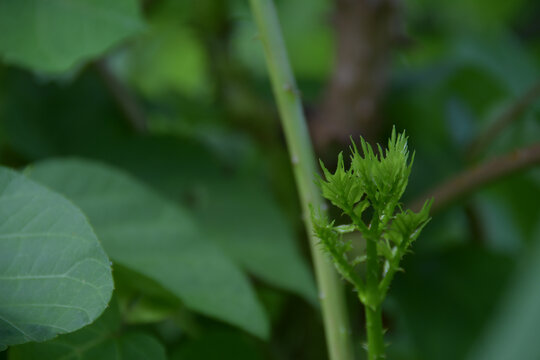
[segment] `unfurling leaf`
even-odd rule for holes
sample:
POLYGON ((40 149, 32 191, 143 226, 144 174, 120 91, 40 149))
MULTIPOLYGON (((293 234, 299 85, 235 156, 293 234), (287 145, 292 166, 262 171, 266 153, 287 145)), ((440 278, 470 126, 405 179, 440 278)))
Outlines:
POLYGON ((345 170, 344 162, 342 153, 340 153, 338 157, 338 164, 334 174, 330 173, 324 166, 321 160, 320 163, 326 180, 320 179, 319 183, 324 197, 328 199, 331 203, 347 212, 354 207, 357 202, 359 202, 363 194, 359 184, 353 180, 354 174, 350 171, 345 170))

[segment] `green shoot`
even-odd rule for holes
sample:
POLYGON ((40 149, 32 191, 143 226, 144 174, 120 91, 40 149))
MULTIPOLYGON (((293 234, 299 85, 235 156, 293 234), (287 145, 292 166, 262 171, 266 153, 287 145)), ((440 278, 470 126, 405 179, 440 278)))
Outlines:
POLYGON ((315 235, 319 238, 322 248, 329 254, 339 273, 354 286, 362 303, 366 309, 366 323, 368 339, 368 359, 373 360, 384 359, 384 347, 381 314, 381 306, 386 296, 395 273, 400 270, 400 262, 429 220, 429 211, 432 201, 428 199, 418 214, 401 208, 400 200, 406 188, 414 157, 409 162, 409 152, 405 133, 397 134, 394 128, 386 150, 377 145, 377 152, 361 137, 360 142, 360 150, 354 142, 351 147, 350 168, 346 168, 342 153, 339 154, 337 167, 335 173, 331 173, 321 161, 324 178, 319 178, 319 183, 323 196, 340 209, 351 220, 350 224, 338 225, 321 212, 311 208, 315 235), (364 254, 360 255, 351 240, 344 239, 344 234, 357 231, 365 241, 364 254))

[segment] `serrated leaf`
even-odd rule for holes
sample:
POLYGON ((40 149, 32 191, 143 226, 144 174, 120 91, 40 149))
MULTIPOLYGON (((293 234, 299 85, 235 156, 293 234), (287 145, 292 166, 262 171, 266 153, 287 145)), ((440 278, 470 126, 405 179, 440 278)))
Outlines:
POLYGON ((351 167, 354 173, 358 177, 360 185, 372 205, 380 211, 391 215, 397 203, 403 194, 407 185, 412 163, 412 159, 408 164, 408 159, 409 153, 405 133, 397 134, 394 127, 391 137, 388 142, 388 147, 385 151, 377 144, 378 154, 374 152, 370 144, 362 138, 360 143, 362 151, 361 155, 356 146, 357 145, 353 145, 351 167))
POLYGON ((422 229, 429 221, 429 210, 433 200, 427 200, 420 212, 416 213, 410 210, 403 211, 397 214, 392 222, 388 231, 384 235, 385 238, 391 241, 396 245, 401 247, 404 251, 411 243, 418 238, 422 229))
POLYGON ((363 190, 353 173, 345 169, 343 155, 341 152, 338 157, 338 163, 334 174, 327 170, 322 161, 320 163, 325 179, 320 179, 319 183, 323 196, 336 206, 345 211, 351 211, 357 202, 359 202, 363 194, 363 190))
POLYGON ((362 216, 364 212, 369 206, 369 201, 365 200, 362 200, 355 206, 353 211, 356 216, 358 219, 362 219, 362 216))
POLYGON ((68 1, 60 0, 0 0, 0 54, 6 62, 21 65, 36 71, 57 72, 68 70, 76 64, 97 56, 112 46, 129 36, 139 32, 142 28, 142 21, 139 11, 139 3, 135 0, 72 0, 68 1))
POLYGON ((358 291, 361 291, 363 287, 361 279, 355 271, 354 266, 363 260, 356 257, 350 264, 348 260, 348 253, 352 248, 352 244, 350 240, 344 240, 342 235, 337 232, 334 226, 334 221, 330 222, 326 214, 311 208, 311 216, 315 235, 319 239, 322 250, 326 252, 332 259, 335 266, 339 273, 356 287, 358 291))
POLYGON ((387 241, 379 241, 377 244, 377 249, 378 255, 380 255, 390 261, 392 260, 394 256, 394 252, 390 245, 387 241))
POLYGON ((105 360, 163 360, 167 359, 164 346, 154 337, 143 332, 138 331, 122 332, 121 327, 121 321, 116 302, 93 324, 72 334, 61 336, 51 341, 44 343, 33 343, 15 347, 9 350, 9 360, 25 360, 29 359, 52 360, 92 360, 96 359, 105 360))
POLYGON ((315 235, 319 238, 322 244, 325 245, 325 249, 329 244, 331 244, 338 240, 338 234, 333 228, 333 222, 331 222, 326 214, 317 209, 311 208, 311 216, 315 235))
POLYGON ((60 190, 85 210, 96 229, 107 252, 114 261, 153 279, 180 298, 189 308, 228 322, 262 337, 267 337, 268 324, 264 313, 246 277, 217 246, 204 237, 199 226, 186 210, 168 201, 126 174, 110 166, 87 160, 65 159, 45 161, 34 166, 30 172, 31 176, 54 188, 60 190))
POLYGON ((352 224, 348 224, 346 225, 339 225, 334 228, 336 232, 337 232, 340 234, 344 234, 353 232, 355 230, 355 226, 352 224))
POLYGON ((65 198, 11 170, 0 168, 0 347, 32 341, 45 341, 60 334, 74 331, 94 321, 104 310, 111 296, 113 285, 109 261, 84 214, 65 198))

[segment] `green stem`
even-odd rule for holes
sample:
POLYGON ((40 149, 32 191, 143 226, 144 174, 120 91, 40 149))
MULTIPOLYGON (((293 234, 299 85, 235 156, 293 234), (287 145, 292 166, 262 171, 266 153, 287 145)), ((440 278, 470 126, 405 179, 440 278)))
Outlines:
POLYGON ((330 246, 328 249, 338 269, 343 277, 347 280, 353 284, 357 291, 360 299, 365 299, 365 293, 364 291, 365 287, 362 278, 357 274, 352 266, 348 262, 345 258, 336 251, 334 247, 330 246))
POLYGON ((381 302, 379 295, 379 271, 380 273, 377 250, 377 243, 380 237, 379 224, 379 212, 375 211, 372 218, 369 231, 364 234, 366 241, 366 275, 367 297, 367 301, 366 306, 374 307, 378 306, 381 302))
POLYGON ((365 308, 366 318, 366 322, 367 338, 368 342, 367 346, 368 356, 368 360, 380 360, 385 358, 384 351, 384 344, 382 324, 382 320, 381 303, 374 308, 366 305, 365 308))
POLYGON ((368 237, 366 240, 366 287, 367 301, 366 306, 373 307, 378 306, 380 302, 378 284, 379 280, 378 275, 379 268, 378 263, 377 249, 377 245, 376 240, 368 237))
POLYGON ((276 11, 272 0, 250 0, 252 11, 256 21, 259 32, 259 37, 263 45, 268 69, 281 120, 285 135, 303 211, 306 229, 310 237, 311 249, 319 291, 328 348, 330 359, 335 360, 352 360, 353 356, 348 319, 342 285, 331 262, 318 248, 318 240, 313 233, 313 229, 309 213, 309 204, 322 209, 324 204, 318 189, 314 181, 314 175, 316 171, 315 158, 304 116, 299 95, 284 43, 276 11))
POLYGON ((381 281, 378 288, 381 301, 385 298, 390 286, 396 272, 399 268, 399 264, 405 250, 401 245, 397 250, 397 251, 393 260, 389 263, 388 272, 384 276, 381 281))
POLYGON ((369 232, 363 235, 366 237, 366 254, 367 258, 366 267, 366 274, 367 300, 365 304, 366 322, 367 338, 368 346, 367 350, 368 354, 368 360, 375 360, 384 359, 385 355, 384 341, 382 325, 382 301, 379 290, 380 270, 377 251, 377 243, 380 239, 381 233, 379 229, 380 221, 379 223, 380 216, 378 211, 375 211, 371 223, 369 232))

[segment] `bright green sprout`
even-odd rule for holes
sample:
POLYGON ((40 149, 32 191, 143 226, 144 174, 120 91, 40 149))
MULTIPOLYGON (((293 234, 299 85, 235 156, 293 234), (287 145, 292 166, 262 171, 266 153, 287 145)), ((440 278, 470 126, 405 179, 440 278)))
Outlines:
POLYGON ((343 239, 343 234, 358 231, 366 241, 376 243, 378 271, 376 275, 380 282, 379 287, 380 291, 379 302, 384 298, 394 274, 399 268, 399 262, 410 246, 430 219, 429 210, 432 201, 428 199, 419 213, 415 213, 410 210, 403 211, 399 202, 406 188, 414 157, 408 163, 409 153, 405 133, 397 135, 394 127, 386 151, 378 145, 378 153, 374 152, 371 146, 361 137, 360 142, 362 155, 354 142, 351 148, 351 166, 346 170, 342 152, 339 154, 337 168, 334 175, 321 163, 325 179, 319 178, 319 185, 325 198, 344 212, 351 220, 353 224, 337 226, 319 211, 312 211, 315 232, 323 247, 331 256, 341 275, 355 286, 361 299, 366 295, 365 284, 356 267, 366 260, 369 254, 351 259, 349 254, 353 248, 352 243, 343 239), (370 222, 365 220, 364 212, 371 207, 370 222))
MULTIPOLYGON (((361 137, 360 142, 360 150, 353 141, 351 149, 350 168, 346 168, 342 153, 339 154, 336 171, 332 174, 321 162, 324 178, 319 178, 319 183, 323 196, 340 209, 350 220, 352 224, 342 225, 335 225, 335 220, 330 220, 323 212, 312 209, 312 216, 315 234, 320 240, 321 246, 330 256, 340 274, 355 287, 361 302, 370 309, 379 311, 395 273, 400 270, 399 263, 421 231, 430 220, 429 211, 432 201, 426 201, 420 212, 415 213, 410 210, 403 210, 399 202, 406 188, 414 157, 414 153, 410 161, 405 133, 397 134, 394 128, 386 150, 377 145, 377 152, 361 137), (365 248, 360 256, 362 246, 344 238, 343 234, 359 231, 365 241, 365 248)), ((368 328, 368 346, 370 333, 368 328)), ((373 359, 379 359, 378 354, 373 359)))

